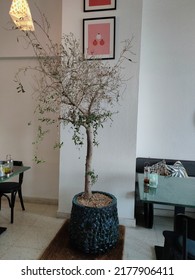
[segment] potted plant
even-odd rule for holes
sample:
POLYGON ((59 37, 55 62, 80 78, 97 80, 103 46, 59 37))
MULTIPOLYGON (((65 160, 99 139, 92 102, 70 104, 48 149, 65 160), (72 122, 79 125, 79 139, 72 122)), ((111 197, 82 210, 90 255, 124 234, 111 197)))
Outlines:
MULTIPOLYGON (((73 199, 73 203, 70 222, 70 241, 80 249, 86 252, 98 253, 106 250, 114 246, 119 238, 118 225, 117 202, 115 197, 109 193, 92 191, 92 186, 96 181, 98 176, 95 173, 92 165, 93 151, 94 146, 98 146, 98 129, 103 127, 104 123, 111 118, 114 113, 113 108, 114 104, 119 101, 122 86, 125 85, 125 78, 123 74, 124 63, 131 61, 130 57, 133 53, 132 50, 132 38, 123 42, 123 47, 117 60, 110 62, 99 59, 85 59, 81 49, 79 41, 72 33, 63 36, 60 44, 53 42, 49 34, 49 25, 46 18, 42 15, 43 25, 34 20, 35 27, 41 29, 41 39, 37 37, 37 32, 24 32, 24 36, 19 36, 19 41, 24 40, 28 46, 32 47, 38 62, 36 66, 31 66, 20 68, 16 75, 17 89, 18 93, 25 92, 22 79, 24 73, 31 72, 36 76, 35 92, 37 99, 37 105, 35 113, 38 117, 39 123, 36 144, 40 142, 49 130, 50 125, 58 125, 61 123, 72 126, 72 139, 76 145, 82 146, 85 140, 87 144, 85 171, 85 183, 83 192, 76 195, 73 199), (44 44, 41 43, 44 36, 44 44)), ((37 154, 35 156, 36 162, 41 162, 37 154)), ((55 146, 61 147, 62 143, 57 143, 55 146)))

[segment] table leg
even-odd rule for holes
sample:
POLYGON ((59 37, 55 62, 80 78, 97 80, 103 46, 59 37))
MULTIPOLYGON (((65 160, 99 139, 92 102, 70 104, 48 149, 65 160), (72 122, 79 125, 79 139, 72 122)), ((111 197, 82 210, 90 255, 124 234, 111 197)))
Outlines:
POLYGON ((151 203, 144 203, 144 214, 145 226, 148 228, 152 228, 153 226, 153 204, 151 203))
POLYGON ((185 207, 177 206, 175 206, 174 214, 175 216, 180 213, 184 214, 185 212, 185 207))
POLYGON ((185 207, 177 206, 175 206, 174 213, 174 230, 175 228, 175 218, 177 214, 182 213, 180 214, 185 214, 185 207))

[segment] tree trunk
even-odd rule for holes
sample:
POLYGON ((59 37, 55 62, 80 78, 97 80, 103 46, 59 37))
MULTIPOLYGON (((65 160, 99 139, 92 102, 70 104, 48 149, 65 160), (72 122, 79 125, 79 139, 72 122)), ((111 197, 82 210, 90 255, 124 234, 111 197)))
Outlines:
POLYGON ((92 170, 92 162, 93 144, 93 129, 91 127, 87 127, 89 128, 86 128, 87 142, 87 152, 86 156, 85 171, 85 197, 89 199, 92 194, 91 188, 92 184, 92 180, 91 176, 93 171, 92 170))

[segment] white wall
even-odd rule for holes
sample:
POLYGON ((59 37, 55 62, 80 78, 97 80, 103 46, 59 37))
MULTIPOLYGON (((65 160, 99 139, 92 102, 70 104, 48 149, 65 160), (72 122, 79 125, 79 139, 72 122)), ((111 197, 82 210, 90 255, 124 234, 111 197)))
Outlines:
MULTIPOLYGON (((134 186, 135 176, 134 172, 135 168, 136 142, 137 101, 140 41, 142 0, 117 0, 117 11, 92 12, 88 13, 83 13, 83 0, 74 1, 70 0, 64 0, 62 12, 63 13, 62 32, 65 33, 73 32, 82 41, 82 22, 83 18, 88 18, 108 16, 116 16, 116 56, 118 55, 121 41, 134 35, 135 36, 134 45, 134 50, 136 54, 136 63, 128 65, 125 70, 129 75, 133 75, 133 78, 127 82, 127 87, 119 106, 119 114, 115 117, 112 126, 106 124, 103 130, 99 130, 99 139, 100 145, 94 152, 94 167, 99 176, 99 180, 94 187, 94 190, 100 190, 113 193, 118 199, 119 218, 134 219, 134 186)), ((61 138, 65 144, 60 153, 60 176, 59 199, 59 214, 66 213, 70 213, 71 208, 72 198, 76 193, 83 191, 84 179, 85 148, 79 152, 72 142, 70 129, 61 129, 61 138)))
MULTIPOLYGON (((47 199, 51 199, 58 200, 59 162, 59 151, 54 151, 52 147, 56 133, 55 129, 45 140, 40 147, 40 153, 47 163, 41 165, 37 165, 33 162, 34 150, 33 142, 36 136, 35 123, 28 127, 28 122, 32 120, 35 102, 31 95, 31 86, 34 82, 31 77, 25 78, 25 82, 28 87, 27 94, 17 95, 16 86, 14 82, 14 77, 19 68, 35 64, 36 60, 27 56, 32 56, 32 53, 24 49, 21 45, 17 43, 17 36, 21 35, 20 31, 9 31, 6 29, 10 26, 8 23, 11 19, 8 13, 12 1, 2 0, 0 3, 0 87, 0 160, 5 159, 6 155, 10 153, 14 159, 23 161, 25 165, 31 166, 31 169, 26 172, 24 176, 23 191, 24 197, 47 199)), ((61 0, 36 0, 41 10, 43 9, 49 20, 52 24, 52 36, 55 38, 61 38, 61 0)), ((37 18, 38 14, 33 4, 34 2, 29 1, 32 12, 33 18, 37 18)))
POLYGON ((179 159, 195 159, 195 151, 194 147, 195 139, 195 78, 195 15, 195 0, 143 0, 142 34, 140 74, 138 117, 137 150, 137 156, 144 156, 179 159))

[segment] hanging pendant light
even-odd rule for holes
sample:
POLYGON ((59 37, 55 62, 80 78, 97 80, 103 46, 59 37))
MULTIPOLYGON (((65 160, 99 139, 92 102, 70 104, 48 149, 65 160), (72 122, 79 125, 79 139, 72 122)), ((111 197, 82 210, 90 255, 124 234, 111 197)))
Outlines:
POLYGON ((11 5, 9 13, 16 26, 21 30, 28 31, 34 31, 34 26, 30 10, 28 3, 26 0, 13 0, 11 5))

